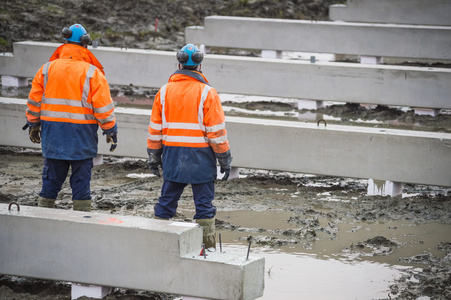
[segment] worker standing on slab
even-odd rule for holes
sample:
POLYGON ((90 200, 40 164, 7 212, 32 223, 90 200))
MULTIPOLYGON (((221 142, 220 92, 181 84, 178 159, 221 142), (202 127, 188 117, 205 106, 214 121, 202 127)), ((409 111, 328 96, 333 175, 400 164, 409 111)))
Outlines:
POLYGON ((203 230, 203 241, 206 248, 215 248, 216 244, 215 231, 215 222, 216 208, 212 203, 215 194, 214 183, 217 177, 217 160, 220 166, 220 172, 225 174, 222 180, 227 180, 230 173, 232 159, 225 124, 225 117, 218 93, 209 83, 201 71, 201 63, 203 59, 203 54, 194 44, 186 44, 176 55, 178 62, 178 70, 170 76, 168 83, 161 87, 154 100, 151 117, 148 129, 147 149, 149 157, 148 164, 153 174, 160 177, 159 167, 162 167, 164 181, 162 186, 161 195, 154 209, 156 219, 169 219, 175 216, 179 198, 187 184, 191 184, 196 210, 194 218, 203 230))
POLYGON ((97 155, 98 147, 98 126, 100 125, 107 142, 111 144, 110 151, 114 151, 117 145, 117 126, 114 112, 115 108, 111 97, 108 83, 104 75, 103 68, 96 58, 87 48, 92 39, 81 24, 75 24, 61 31, 66 43, 56 50, 48 62, 41 67, 34 77, 29 95, 26 114, 30 140, 34 143, 42 143, 42 153, 44 157, 44 165, 42 177, 43 185, 39 196, 38 207, 53 207, 70 168, 71 172, 70 181, 74 210, 91 211, 91 193, 90 186, 93 158, 97 155))

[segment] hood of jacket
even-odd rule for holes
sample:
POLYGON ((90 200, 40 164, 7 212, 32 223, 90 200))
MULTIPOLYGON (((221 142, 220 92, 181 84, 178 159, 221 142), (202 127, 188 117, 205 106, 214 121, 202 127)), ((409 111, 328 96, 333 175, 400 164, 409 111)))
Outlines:
POLYGON ((95 66, 105 75, 103 67, 94 55, 88 49, 78 45, 72 44, 64 44, 58 47, 48 61, 51 61, 62 58, 63 59, 74 59, 87 62, 95 66))

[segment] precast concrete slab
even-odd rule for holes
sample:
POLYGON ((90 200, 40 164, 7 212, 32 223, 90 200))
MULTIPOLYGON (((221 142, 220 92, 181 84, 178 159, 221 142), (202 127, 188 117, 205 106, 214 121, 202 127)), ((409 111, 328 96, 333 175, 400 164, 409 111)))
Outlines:
MULTIPOLYGON (((210 82, 220 93, 282 97, 322 101, 347 102, 367 104, 400 106, 424 108, 451 109, 449 98, 451 91, 451 69, 378 65, 364 65, 360 64, 298 61, 217 55, 206 55, 202 70, 210 82)), ((110 84, 139 86, 157 88, 165 84, 170 76, 177 68, 175 52, 138 50, 99 47, 92 50, 105 68, 106 78, 110 84)), ((42 64, 45 63, 59 44, 30 42, 14 43, 15 55, 0 57, 0 75, 24 77, 33 77, 42 64)))
POLYGON ((279 19, 221 16, 209 16, 204 18, 204 26, 193 26, 185 28, 185 42, 190 43, 204 45, 208 47, 220 47, 229 48, 308 52, 353 55, 412 58, 420 59, 451 60, 451 27, 441 26, 407 25, 342 22, 314 21, 279 19))
POLYGON ((444 186, 451 186, 451 134, 366 127, 331 125, 324 126, 311 123, 305 123, 286 121, 251 119, 243 118, 226 118, 229 139, 234 155, 233 166, 240 167, 326 175, 344 177, 393 181, 391 182, 422 184, 444 186))
POLYGON ((329 19, 335 21, 359 22, 376 23, 411 24, 431 25, 440 26, 451 26, 451 1, 447 0, 356 0, 351 0, 343 4, 329 5, 329 19))
MULTIPOLYGON (((226 127, 234 158, 233 167, 274 170, 303 173, 390 181, 394 182, 446 186, 451 186, 451 134, 447 133, 426 132, 410 130, 401 130, 354 126, 328 125, 301 122, 231 117, 226 117, 226 127)), ((147 130, 151 111, 144 109, 117 109, 115 113, 119 130, 117 150, 109 153, 109 145, 101 139, 99 140, 99 154, 147 158, 146 146, 147 130)), ((36 148, 40 148, 40 144, 34 144, 29 141, 27 132, 22 131, 26 106, 25 100, 9 99, 0 99, 0 145, 36 148)))
POLYGON ((263 295, 264 283, 264 259, 260 257, 216 252, 209 252, 207 256, 199 256, 202 242, 202 231, 198 224, 167 221, 131 216, 124 216, 92 212, 83 212, 25 206, 21 206, 19 211, 14 205, 0 204, 0 274, 4 274, 103 286, 108 286, 175 294, 212 299, 255 299, 263 295))

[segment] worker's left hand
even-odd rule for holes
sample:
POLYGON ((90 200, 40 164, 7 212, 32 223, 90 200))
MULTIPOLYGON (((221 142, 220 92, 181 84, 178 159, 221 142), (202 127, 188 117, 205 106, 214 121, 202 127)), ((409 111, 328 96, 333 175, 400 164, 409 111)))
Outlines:
POLYGON ((228 152, 222 153, 217 153, 215 154, 220 166, 220 172, 223 173, 224 173, 224 176, 222 178, 223 181, 226 181, 229 177, 231 169, 231 163, 233 158, 232 158, 230 150, 226 151, 228 152))
POLYGON ((147 148, 148 156, 148 162, 149 168, 152 173, 158 177, 161 177, 159 169, 160 166, 162 169, 162 153, 163 149, 153 149, 147 148))
POLYGON ((112 152, 116 149, 117 145, 117 135, 115 134, 106 134, 106 141, 107 143, 111 143, 111 146, 109 151, 112 152))

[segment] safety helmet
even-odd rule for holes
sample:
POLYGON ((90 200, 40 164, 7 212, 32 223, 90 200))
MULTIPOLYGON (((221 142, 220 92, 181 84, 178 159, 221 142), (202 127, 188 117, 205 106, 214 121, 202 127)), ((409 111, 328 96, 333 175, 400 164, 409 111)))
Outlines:
POLYGON ((192 67, 198 66, 202 61, 204 56, 203 54, 195 45, 191 44, 187 44, 179 51, 178 51, 176 56, 179 63, 183 65, 183 66, 192 67))
POLYGON ((85 45, 89 44, 92 41, 90 36, 82 25, 78 24, 74 24, 68 28, 67 27, 63 28, 62 33, 62 35, 66 41, 78 43, 85 45))

